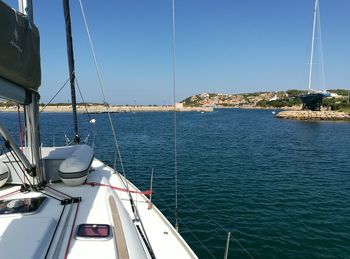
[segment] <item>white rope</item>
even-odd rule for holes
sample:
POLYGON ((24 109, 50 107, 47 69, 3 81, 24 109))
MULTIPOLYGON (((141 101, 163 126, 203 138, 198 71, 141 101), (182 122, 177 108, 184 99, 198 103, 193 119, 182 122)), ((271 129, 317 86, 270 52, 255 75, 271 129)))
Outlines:
POLYGON ((103 99, 104 103, 108 116, 113 136, 115 145, 118 155, 120 162, 123 175, 126 177, 124 166, 122 160, 118 142, 115 131, 111 116, 104 91, 104 89, 100 72, 96 56, 94 49, 90 32, 87 22, 86 16, 84 10, 81 0, 79 0, 81 10, 83 17, 84 22, 88 37, 91 49, 93 56, 95 66, 98 78, 99 85, 103 99))
POLYGON ((177 160, 177 124, 176 103, 176 41, 175 20, 175 0, 172 0, 172 45, 173 49, 172 53, 173 63, 173 94, 174 116, 174 167, 175 189, 175 228, 178 232, 178 181, 177 160))

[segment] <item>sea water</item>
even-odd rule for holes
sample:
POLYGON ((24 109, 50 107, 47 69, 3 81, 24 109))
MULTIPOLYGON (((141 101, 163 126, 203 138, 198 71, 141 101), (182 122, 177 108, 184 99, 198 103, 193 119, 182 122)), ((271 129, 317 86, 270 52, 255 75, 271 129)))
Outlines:
MULTIPOLYGON (((250 258, 245 249, 253 258, 350 258, 350 122, 306 122, 275 119, 270 110, 219 109, 209 113, 177 113, 176 128, 179 227, 179 231, 200 258, 223 258, 228 230, 231 234, 229 258, 250 258)), ((121 156, 127 177, 142 190, 149 189, 152 168, 154 172, 154 203, 167 217, 171 223, 175 222, 174 118, 174 113, 151 112, 147 113, 116 113, 111 115, 116 130, 121 156)), ((107 114, 95 114, 87 115, 79 114, 79 126, 82 139, 95 146, 96 157, 112 166, 116 158, 118 171, 122 171, 120 159, 114 155, 116 148, 110 128, 107 114), (96 123, 88 122, 94 118, 96 123)), ((71 115, 66 113, 41 113, 41 125, 42 141, 45 146, 62 145, 66 142, 65 135, 69 137, 68 143, 73 139, 71 115)), ((18 140, 17 114, 0 113, 1 121, 9 126, 12 132, 18 140)))

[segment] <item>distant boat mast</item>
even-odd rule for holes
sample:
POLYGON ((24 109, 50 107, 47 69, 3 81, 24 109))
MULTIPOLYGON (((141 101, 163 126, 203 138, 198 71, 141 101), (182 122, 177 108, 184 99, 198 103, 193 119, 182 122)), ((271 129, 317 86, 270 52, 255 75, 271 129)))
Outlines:
POLYGON ((309 71, 308 88, 308 93, 311 93, 311 87, 312 77, 313 65, 314 49, 315 39, 316 25, 318 12, 319 6, 319 0, 315 0, 314 10, 313 25, 312 40, 311 51, 310 62, 309 71))

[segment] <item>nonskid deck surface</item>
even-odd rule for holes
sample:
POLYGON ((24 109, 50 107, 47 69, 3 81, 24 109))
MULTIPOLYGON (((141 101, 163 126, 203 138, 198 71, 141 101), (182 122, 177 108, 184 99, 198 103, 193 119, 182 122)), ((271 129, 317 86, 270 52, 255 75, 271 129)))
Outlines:
MULTIPOLYGON (((65 198, 60 192, 67 194, 73 197, 82 197, 82 202, 63 206, 60 202, 41 193, 35 192, 24 193, 18 192, 19 186, 11 186, 0 189, 0 197, 15 191, 15 193, 0 199, 4 200, 37 197, 48 197, 37 213, 23 215, 19 214, 0 215, 0 248, 2 252, 1 258, 47 258, 100 258, 142 258, 149 257, 147 250, 133 223, 134 215, 130 204, 129 193, 125 191, 124 179, 110 168, 95 158, 92 165, 92 172, 88 175, 87 183, 98 183, 93 186, 87 185, 72 187, 59 183, 50 184, 46 189, 48 194, 61 198, 65 198), (113 227, 113 238, 105 240, 87 239, 76 238, 76 229, 81 224, 107 224, 113 227), (12 245, 16 241, 16 250, 12 245)), ((155 258, 197 258, 187 244, 155 206, 149 209, 149 200, 134 186, 128 181, 129 191, 136 192, 131 194, 133 198, 155 258)))
MULTIPOLYGON (((139 215, 141 219, 149 240, 154 251, 156 258, 197 258, 193 252, 187 244, 174 228, 154 204, 150 210, 149 207, 149 200, 144 194, 140 194, 140 190, 127 180, 129 191, 138 192, 131 194, 136 205, 139 215)), ((121 191, 117 191, 117 193, 127 211, 132 218, 133 216, 132 209, 131 209, 128 192, 121 191)), ((109 182, 114 186, 125 189, 121 179, 126 180, 122 177, 117 177, 115 173, 109 182)), ((95 160, 93 166, 105 170, 110 171, 112 169, 104 165, 101 161, 95 160)), ((89 177, 89 181, 95 181, 94 177, 104 175, 101 173, 89 177)))

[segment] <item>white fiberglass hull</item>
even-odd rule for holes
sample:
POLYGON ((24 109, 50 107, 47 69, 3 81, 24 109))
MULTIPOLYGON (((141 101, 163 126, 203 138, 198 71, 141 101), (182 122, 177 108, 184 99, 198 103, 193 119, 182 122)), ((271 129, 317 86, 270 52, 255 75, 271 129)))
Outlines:
POLYGON ((49 184, 43 191, 19 192, 20 185, 6 185, 0 189, 0 200, 5 201, 31 198, 36 197, 46 197, 45 201, 37 211, 30 213, 0 214, 0 244, 1 258, 148 258, 197 258, 195 254, 164 216, 154 205, 149 209, 149 199, 137 188, 112 169, 95 158, 92 164, 91 171, 87 178, 86 184, 78 186, 68 186, 59 181, 49 184), (112 232, 109 238, 102 239, 77 237, 77 227, 82 224, 105 224, 111 226, 112 232), (126 190, 125 182, 130 190, 143 227, 141 232, 141 222, 136 220, 130 203, 129 194, 126 190), (81 202, 62 205, 58 199, 64 200, 68 197, 81 197, 81 202), (149 242, 146 246, 145 238, 149 242))

